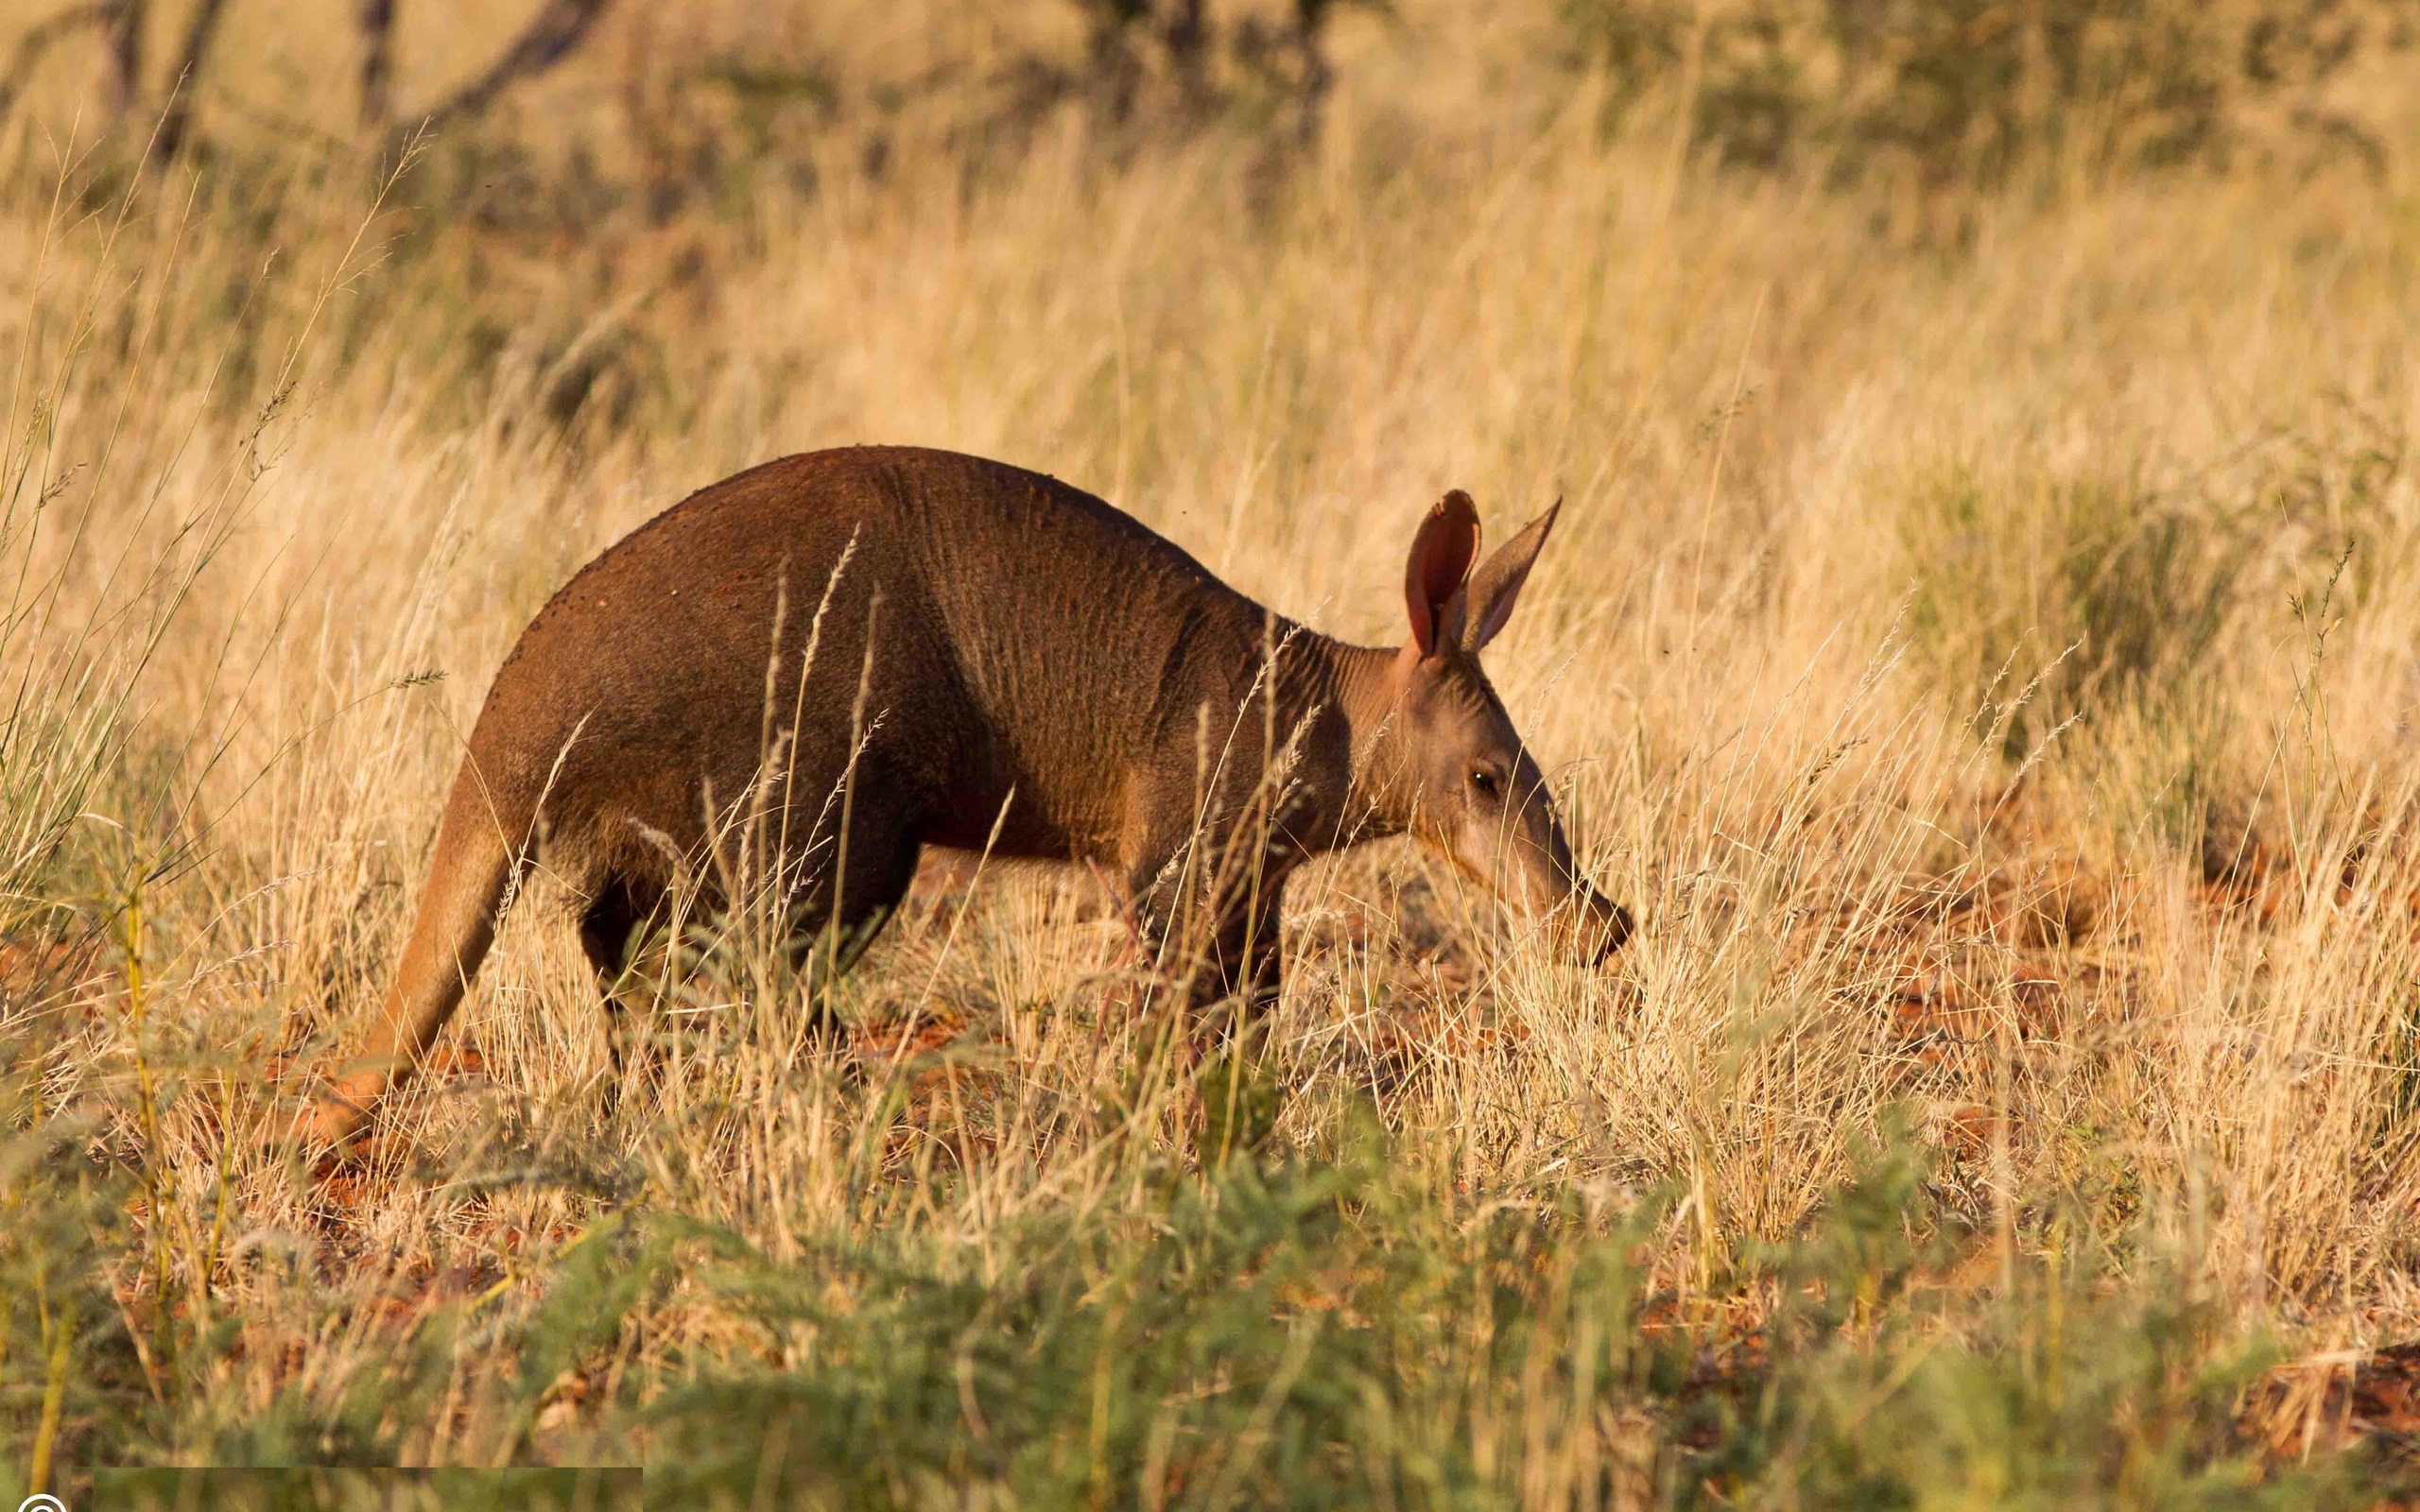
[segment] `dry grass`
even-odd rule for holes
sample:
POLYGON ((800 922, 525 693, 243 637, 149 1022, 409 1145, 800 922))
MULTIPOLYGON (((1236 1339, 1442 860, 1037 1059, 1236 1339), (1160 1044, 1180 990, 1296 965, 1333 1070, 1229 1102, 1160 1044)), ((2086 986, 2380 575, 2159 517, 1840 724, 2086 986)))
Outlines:
MULTIPOLYGON (((675 988, 666 1083, 609 1102, 602 1019, 565 920, 521 908, 429 1076, 394 1108, 366 1166, 324 1180, 251 1136, 290 1095, 265 1068, 322 1047, 376 1002, 462 735, 512 635, 570 570, 680 494, 767 455, 864 439, 940 444, 1033 465, 1107 495, 1272 606, 1357 639, 1396 635, 1401 553, 1426 502, 1467 487, 1498 532, 1561 493, 1564 524, 1490 667, 1533 748, 1569 782, 1589 871, 1646 926, 1612 970, 1574 971, 1409 849, 1351 855, 1297 886, 1269 1077, 1288 1090, 1266 1160, 1344 1160, 1374 1120, 1408 1195, 1354 1199, 1458 1256, 1511 1210, 1569 1243, 1613 1242, 1643 1314, 1590 1323, 1549 1284, 1530 1313, 1710 1350, 1789 1333, 1795 1262, 1901 1123, 1905 1200, 1862 1233, 1914 1235, 1910 1276, 1812 1334, 1836 1351, 1788 1388, 1820 1398, 1879 1339, 1870 1401, 1829 1421, 1929 1420, 1903 1397, 1937 1341, 2060 1359, 2059 1308, 2206 1307, 2179 1379, 2265 1337, 2277 1366, 2224 1403, 2281 1467, 2339 1439, 2352 1362, 2420 1332, 2414 1251, 2420 778, 2408 733, 2420 673, 2420 497, 2408 468, 2415 229, 2406 171, 2114 177, 2055 195, 1943 191, 1947 242, 1806 179, 1722 175, 1677 149, 1651 108, 1608 141, 1587 84, 1486 88, 1545 25, 1406 5, 1400 31, 1356 20, 1319 149, 1280 172, 1220 131, 1134 150, 1056 111, 976 173, 951 105, 892 119, 878 174, 845 122, 819 138, 813 185, 769 173, 666 220, 608 208, 578 233, 448 210, 477 167, 450 143, 388 192, 341 152, 270 151, 221 100, 218 158, 129 179, 126 153, 18 128, 0 234, 0 332, 12 361, 0 541, 10 713, 0 726, 0 1041, 12 1067, 0 1197, 15 1212, 0 1480, 19 1485, 43 1434, 83 1457, 494 1460, 681 1454, 699 1382, 880 1353, 868 1265, 982 1290, 1194 1233, 1168 1205, 1221 1201, 1131 1024, 1101 1016, 1120 941, 1088 880, 1042 872, 934 879, 841 992, 859 1067, 801 1042, 802 1000, 743 927, 675 988), (548 1332, 608 1239, 646 1280, 591 1338, 548 1332), (717 1265, 735 1254, 816 1297, 774 1321, 717 1265)), ((1521 1505, 1826 1493, 1766 1402, 1721 1419, 1762 1457, 1709 1470, 1683 1393, 1617 1411, 1514 1363, 1428 1401, 1479 1484, 1521 1505)), ((1125 1501, 1216 1492, 1230 1462, 1151 1439, 1143 1398, 1125 1501)), ((538 99, 648 88, 653 54, 619 32, 538 99)), ((1351 1317, 1355 1280, 1255 1301, 1284 1368, 1290 1316, 1351 1317)), ((984 1480, 982 1402, 942 1350, 931 1371, 984 1480)), ((1948 1450, 1927 1494, 2014 1494, 1948 1450)), ((514 139, 560 151, 584 129, 532 108, 514 139)), ((1279 1500, 1275 1455, 1225 1488, 1279 1500)), ((875 63, 914 51, 905 27, 868 32, 875 63)), ((2093 1469, 2113 1505, 2168 1493, 2093 1469)), ((1436 1358, 1494 1359, 1452 1320, 1436 1358)), ((1098 1277, 1065 1314, 1127 1305, 1098 1277)))

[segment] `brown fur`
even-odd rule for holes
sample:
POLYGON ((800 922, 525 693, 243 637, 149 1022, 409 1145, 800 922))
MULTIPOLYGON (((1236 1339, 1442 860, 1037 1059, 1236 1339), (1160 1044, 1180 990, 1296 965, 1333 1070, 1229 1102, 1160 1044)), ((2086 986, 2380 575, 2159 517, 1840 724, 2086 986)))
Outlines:
POLYGON ((1309 854, 1409 830, 1518 902, 1562 913, 1594 956, 1628 936, 1628 917, 1579 881, 1543 784, 1475 658, 1504 618, 1552 521, 1551 510, 1474 573, 1478 522, 1466 495, 1451 494, 1425 521, 1407 569, 1411 641, 1400 650, 1348 647, 1266 611, 1131 517, 1054 479, 995 462, 928 450, 870 446, 786 457, 709 487, 641 527, 579 572, 535 618, 497 674, 449 795, 424 898, 392 986, 353 1068, 331 1086, 310 1123, 317 1139, 342 1139, 421 1057, 458 1003, 524 871, 540 860, 583 899, 582 943, 610 992, 633 941, 683 874, 714 899, 733 806, 750 805, 786 863, 796 938, 870 935, 905 891, 926 844, 1097 865, 1123 884, 1150 940, 1172 942, 1188 909, 1206 921, 1188 990, 1198 1004, 1237 994, 1256 1005, 1278 989, 1277 912, 1287 873, 1309 854))

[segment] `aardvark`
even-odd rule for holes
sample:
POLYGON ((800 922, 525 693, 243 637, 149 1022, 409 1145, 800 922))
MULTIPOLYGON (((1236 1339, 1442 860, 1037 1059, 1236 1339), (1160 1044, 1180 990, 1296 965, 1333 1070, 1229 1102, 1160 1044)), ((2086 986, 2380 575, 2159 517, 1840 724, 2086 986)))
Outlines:
POLYGON ((725 869, 705 864, 742 801, 780 838, 775 866, 802 967, 821 938, 862 946, 905 894, 925 845, 1094 865, 1121 884, 1146 942, 1185 973, 1190 1003, 1264 1005, 1279 990, 1279 906, 1288 874, 1307 856, 1407 831, 1597 959, 1628 937, 1630 919, 1579 877, 1545 783, 1476 659, 1506 622, 1556 515, 1550 508, 1475 569, 1480 524, 1467 494, 1450 492, 1422 521, 1408 556, 1406 644, 1383 649, 1346 645, 1266 611, 1132 518, 1062 482, 997 462, 931 450, 864 446, 771 461, 701 490, 643 526, 582 569, 536 616, 494 678, 447 799, 418 914, 380 1013, 307 1122, 318 1141, 343 1140, 419 1061, 461 999, 524 873, 540 859, 579 899, 581 941, 608 996, 683 878, 711 895, 725 869))

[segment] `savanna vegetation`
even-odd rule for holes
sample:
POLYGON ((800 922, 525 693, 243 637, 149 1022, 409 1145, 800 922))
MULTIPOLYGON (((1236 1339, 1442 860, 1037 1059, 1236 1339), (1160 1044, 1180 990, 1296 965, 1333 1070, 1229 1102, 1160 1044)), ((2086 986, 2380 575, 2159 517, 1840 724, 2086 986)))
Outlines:
POLYGON ((2411 1492, 2420 1397, 2420 491, 2407 446, 2420 409, 2420 12, 2374 0, 1234 0, 470 5, 466 0, 16 0, 0 42, 0 1504, 46 1487, 80 1505, 101 1466, 647 1466, 649 1500, 679 1506, 2362 1507, 2411 1492), (1495 537, 1562 495, 1563 523, 1489 667, 1567 804, 1585 868, 1643 927, 1592 972, 1409 845, 1327 862, 1291 894, 1288 988, 1255 1063, 1189 1066, 1132 1013, 1125 921, 1087 874, 941 865, 832 1001, 850 1032, 826 1042, 761 919, 698 919, 653 988, 663 1078, 616 1088, 591 975, 547 887, 516 913, 433 1066, 353 1160, 318 1163, 285 1133, 313 1070, 378 1001, 463 735, 511 638, 577 565, 688 490, 769 455, 865 439, 934 443, 1022 462, 1104 494, 1272 607, 1357 640, 1400 640, 1404 546, 1444 489, 1470 489, 1495 537))

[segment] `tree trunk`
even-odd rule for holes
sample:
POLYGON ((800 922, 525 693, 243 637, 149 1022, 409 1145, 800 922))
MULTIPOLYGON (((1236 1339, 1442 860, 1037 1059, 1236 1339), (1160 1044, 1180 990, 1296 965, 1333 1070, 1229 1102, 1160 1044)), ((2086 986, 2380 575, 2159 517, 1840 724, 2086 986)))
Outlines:
POLYGON ((1209 38, 1205 9, 1206 0, 1178 0, 1166 31, 1167 44, 1184 102, 1188 109, 1199 109, 1207 95, 1206 59, 1209 38))
POLYGON ((366 130, 380 130, 388 125, 391 112, 391 73, 395 0, 359 0, 358 22, 362 43, 359 106, 361 123, 366 130))
POLYGON ((1321 127, 1323 104, 1333 81, 1333 74, 1325 53, 1324 32, 1333 0, 1296 0, 1296 38, 1302 71, 1298 130, 1300 145, 1307 148, 1316 142, 1321 127))
POLYGON ((148 0, 111 0, 106 40, 108 104, 113 117, 123 126, 138 108, 141 95, 141 50, 148 0))
POLYGON ((199 0, 188 24, 178 57, 176 72, 169 83, 172 93, 157 131, 157 149, 162 160, 172 159, 182 147, 187 134, 201 67, 224 13, 225 0, 199 0))

